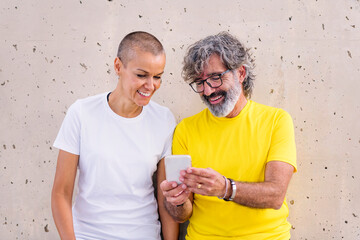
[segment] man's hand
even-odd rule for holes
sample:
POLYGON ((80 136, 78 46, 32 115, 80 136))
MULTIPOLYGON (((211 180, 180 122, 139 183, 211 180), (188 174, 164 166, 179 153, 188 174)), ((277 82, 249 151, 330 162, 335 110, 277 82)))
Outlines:
POLYGON ((210 168, 198 168, 190 167, 185 171, 181 171, 180 174, 181 175, 180 179, 187 187, 191 192, 202 195, 208 196, 212 196, 223 197, 225 193, 226 189, 225 190, 226 185, 225 178, 221 174, 210 168))
POLYGON ((161 190, 167 202, 174 206, 182 205, 188 199, 191 192, 190 191, 184 183, 178 185, 175 181, 169 182, 165 180, 161 182, 160 187, 161 190))

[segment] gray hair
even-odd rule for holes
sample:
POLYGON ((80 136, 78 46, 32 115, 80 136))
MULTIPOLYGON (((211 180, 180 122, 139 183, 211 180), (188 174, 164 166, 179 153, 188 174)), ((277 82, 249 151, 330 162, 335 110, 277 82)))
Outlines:
POLYGON ((216 35, 212 35, 198 41, 194 44, 190 45, 184 58, 182 75, 186 82, 191 82, 201 74, 211 55, 214 54, 218 54, 223 63, 228 69, 233 70, 239 68, 240 66, 244 66, 246 70, 246 75, 242 85, 245 97, 250 99, 253 89, 255 76, 253 73, 254 66, 254 61, 249 51, 251 49, 246 49, 242 43, 237 38, 226 32, 221 32, 216 35))
POLYGON ((137 32, 132 32, 126 35, 120 43, 118 48, 117 57, 122 61, 125 66, 135 55, 135 49, 140 50, 145 52, 149 52, 156 56, 161 54, 165 54, 163 46, 159 40, 156 37, 149 33, 141 31, 135 31, 137 32))

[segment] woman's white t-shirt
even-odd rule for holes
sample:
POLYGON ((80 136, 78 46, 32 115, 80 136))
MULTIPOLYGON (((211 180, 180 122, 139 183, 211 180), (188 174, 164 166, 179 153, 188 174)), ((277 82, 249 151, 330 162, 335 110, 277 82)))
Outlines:
POLYGON ((152 177, 157 168, 157 163, 165 156, 171 154, 171 146, 172 136, 175 125, 175 118, 168 108, 159 105, 152 101, 147 105, 143 107, 141 114, 134 118, 123 118, 112 111, 107 102, 107 93, 105 93, 76 101, 68 110, 57 137, 54 143, 55 147, 79 156, 79 172, 78 191, 73 208, 73 217, 75 233, 77 239, 160 239, 160 224, 158 220, 157 202, 155 198, 152 177))

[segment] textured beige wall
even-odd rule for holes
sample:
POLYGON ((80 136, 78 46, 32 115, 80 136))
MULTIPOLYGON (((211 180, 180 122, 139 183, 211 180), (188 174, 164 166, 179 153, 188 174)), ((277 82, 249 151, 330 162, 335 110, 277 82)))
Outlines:
POLYGON ((195 113, 204 108, 199 99, 181 79, 180 70, 183 55, 187 46, 204 36, 222 31, 229 31, 237 36, 252 49, 257 65, 256 71, 257 77, 253 100, 269 105, 283 108, 293 115, 297 143, 299 172, 295 174, 287 195, 290 207, 290 221, 293 225, 292 239, 360 239, 360 121, 359 72, 360 58, 360 0, 282 0, 264 1, 254 0, 232 1, 125 1, 113 0, 41 1, 1 0, 0 9, 0 228, 0 239, 58 239, 50 208, 50 194, 56 163, 57 150, 51 147, 67 109, 76 99, 114 89, 117 80, 112 67, 118 43, 125 34, 134 30, 144 30, 153 33, 163 42, 167 52, 167 64, 162 87, 153 99, 169 107, 179 120, 195 113))

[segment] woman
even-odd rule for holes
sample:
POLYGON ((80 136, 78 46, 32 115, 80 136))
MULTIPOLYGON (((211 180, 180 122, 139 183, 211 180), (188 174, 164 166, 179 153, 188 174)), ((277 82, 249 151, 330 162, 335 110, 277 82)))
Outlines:
POLYGON ((160 225, 158 219, 157 207, 152 180, 152 175, 156 170, 158 161, 166 155, 171 154, 171 143, 175 120, 171 112, 166 108, 150 101, 151 97, 160 86, 165 64, 165 54, 162 44, 151 34, 144 32, 134 32, 127 35, 120 43, 117 57, 114 62, 114 68, 118 78, 118 83, 114 91, 78 100, 69 108, 54 144, 59 150, 57 166, 52 193, 52 210, 55 223, 62 239, 160 239, 160 225), (78 185, 79 190, 72 208, 72 198, 77 169, 79 169, 79 180, 78 185))

